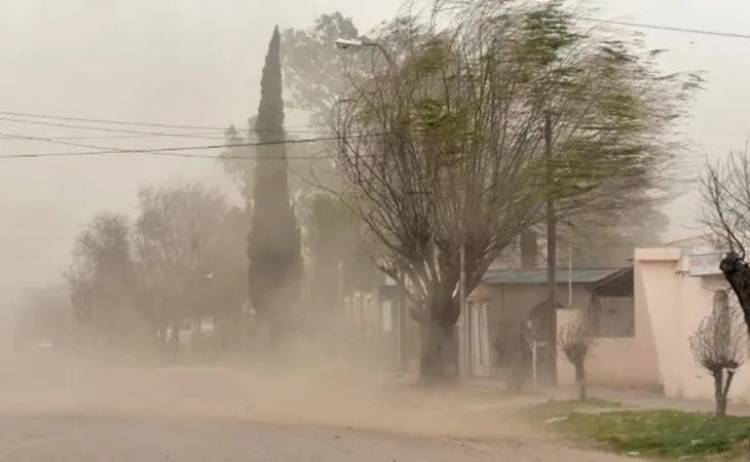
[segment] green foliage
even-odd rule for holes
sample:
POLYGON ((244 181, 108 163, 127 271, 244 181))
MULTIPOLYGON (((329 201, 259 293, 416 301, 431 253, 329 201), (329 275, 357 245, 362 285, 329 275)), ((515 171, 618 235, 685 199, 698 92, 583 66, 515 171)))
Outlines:
POLYGON ((621 403, 594 398, 588 398, 585 400, 574 400, 554 401, 534 407, 528 410, 524 410, 522 416, 524 420, 534 423, 543 423, 549 419, 556 420, 568 417, 572 413, 579 412, 583 413, 587 412, 600 412, 604 410, 615 410, 621 407, 621 403))
POLYGON ((77 237, 70 265, 65 274, 71 293, 71 300, 76 318, 83 322, 89 321, 94 315, 94 309, 133 309, 134 283, 134 262, 131 245, 131 230, 128 218, 120 214, 104 212, 95 215, 77 237), (94 307, 95 297, 98 301, 94 307))
POLYGON ((218 191, 205 188, 199 184, 184 183, 171 185, 143 187, 139 192, 139 212, 134 233, 138 272, 142 302, 153 309, 152 318, 157 321, 175 322, 198 315, 238 312, 246 298, 247 291, 245 258, 243 252, 247 230, 244 212, 230 206, 218 191))
POLYGON ((252 199, 253 174, 255 164, 249 159, 253 156, 249 147, 241 145, 250 141, 250 137, 244 137, 232 124, 225 132, 225 143, 228 147, 220 154, 220 159, 225 172, 234 180, 239 187, 242 198, 245 200, 245 209, 251 209, 252 199), (241 157, 249 157, 245 160, 241 157))
POLYGON ((284 116, 284 110, 282 94, 282 81, 280 56, 281 39, 278 27, 274 29, 267 53, 261 81, 261 95, 255 127, 259 134, 261 140, 271 140, 278 139, 278 136, 283 134, 284 116))
MULTIPOLYGON (((574 32, 572 28, 572 16, 563 9, 561 1, 556 0, 547 2, 527 13, 524 18, 521 30, 521 37, 518 43, 519 47, 517 52, 523 54, 529 61, 541 66, 548 66, 554 63, 562 61, 563 53, 584 39, 585 35, 574 32)), ((562 77, 568 73, 571 69, 558 69, 557 77, 562 77)))
POLYGON ((309 29, 288 29, 283 32, 282 41, 282 57, 285 85, 291 107, 311 112, 310 122, 314 127, 332 128, 334 123, 334 109, 338 98, 344 95, 352 82, 358 80, 359 71, 353 63, 362 58, 360 53, 348 53, 338 49, 333 45, 337 39, 356 39, 360 34, 350 18, 346 18, 339 11, 329 14, 324 14, 317 18, 313 27, 309 29))
POLYGON ((666 410, 650 411, 616 412, 597 414, 573 413, 566 419, 554 424, 557 428, 567 433, 602 443, 616 451, 626 453, 636 452, 643 456, 654 456, 662 458, 677 459, 694 456, 698 460, 703 457, 720 456, 727 460, 746 460, 739 458, 739 451, 744 453, 750 434, 750 418, 731 417, 717 418, 709 415, 666 410))
MULTIPOLYGON (((270 315, 275 311, 280 312, 289 308, 296 297, 295 287, 302 275, 301 236, 290 198, 287 170, 286 154, 284 145, 270 145, 258 149, 258 154, 253 193, 253 212, 248 243, 250 297, 254 308, 263 315, 270 315)), ((284 139, 284 113, 282 90, 279 30, 275 29, 270 43, 261 81, 261 99, 255 126, 261 141, 284 139)))
POLYGON ((337 262, 344 258, 353 251, 359 239, 357 228, 358 222, 350 209, 337 197, 331 194, 323 192, 313 192, 306 194, 302 200, 301 214, 303 218, 305 231, 304 235, 307 246, 311 253, 311 257, 316 261, 323 262, 337 262))

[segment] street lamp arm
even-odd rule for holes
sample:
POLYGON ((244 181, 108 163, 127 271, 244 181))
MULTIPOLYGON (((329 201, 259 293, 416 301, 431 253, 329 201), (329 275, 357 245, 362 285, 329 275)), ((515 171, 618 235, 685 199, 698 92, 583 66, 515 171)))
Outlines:
POLYGON ((376 42, 366 41, 355 39, 345 39, 341 38, 337 39, 335 43, 338 48, 345 49, 353 48, 372 47, 377 48, 383 55, 391 67, 395 69, 395 62, 392 58, 390 54, 384 46, 376 42))

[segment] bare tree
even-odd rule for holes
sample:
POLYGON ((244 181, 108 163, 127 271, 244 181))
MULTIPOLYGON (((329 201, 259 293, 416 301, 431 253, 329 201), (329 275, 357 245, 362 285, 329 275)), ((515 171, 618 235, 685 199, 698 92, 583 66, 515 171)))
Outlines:
POLYGON ((711 231, 717 247, 726 250, 727 254, 720 264, 720 269, 731 286, 738 299, 743 312, 746 325, 750 332, 750 269, 747 261, 746 246, 750 238, 750 157, 747 148, 742 152, 731 153, 726 160, 707 165, 706 172, 702 180, 701 190, 704 203, 702 221, 711 231))
POLYGON ((690 347, 695 359, 699 365, 708 370, 714 379, 715 413, 718 418, 726 415, 728 396, 732 382, 738 368, 744 363, 747 349, 747 334, 739 311, 732 308, 728 301, 727 291, 720 291, 715 294, 713 312, 703 320, 690 339, 690 347))
POLYGON ((589 324, 586 319, 575 319, 570 321, 565 325, 560 328, 558 335, 558 344, 564 353, 569 362, 574 366, 576 383, 579 388, 579 400, 584 401, 587 399, 587 387, 585 367, 585 363, 586 357, 593 343, 593 338, 589 324))

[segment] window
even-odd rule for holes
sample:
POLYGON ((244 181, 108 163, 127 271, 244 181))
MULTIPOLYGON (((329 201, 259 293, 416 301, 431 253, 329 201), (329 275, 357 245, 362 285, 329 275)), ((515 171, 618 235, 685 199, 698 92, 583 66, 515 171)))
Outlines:
POLYGON ((604 297, 593 294, 590 305, 590 313, 592 325, 594 332, 597 337, 611 338, 630 337, 635 337, 635 310, 633 297, 604 297))

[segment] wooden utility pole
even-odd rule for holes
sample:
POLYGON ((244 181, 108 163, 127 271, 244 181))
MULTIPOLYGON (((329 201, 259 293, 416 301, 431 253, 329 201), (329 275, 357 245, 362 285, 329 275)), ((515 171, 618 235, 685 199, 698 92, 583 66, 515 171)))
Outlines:
POLYGON ((554 177, 552 157, 552 120, 550 112, 545 114, 544 143, 546 160, 547 190, 546 218, 547 236, 547 268, 548 310, 545 329, 546 335, 545 341, 547 342, 545 360, 550 385, 556 385, 557 380, 557 348, 556 344, 557 332, 556 305, 556 280, 557 248, 556 217, 553 186, 554 177))

